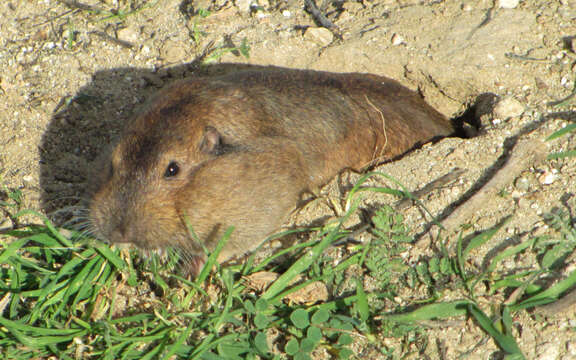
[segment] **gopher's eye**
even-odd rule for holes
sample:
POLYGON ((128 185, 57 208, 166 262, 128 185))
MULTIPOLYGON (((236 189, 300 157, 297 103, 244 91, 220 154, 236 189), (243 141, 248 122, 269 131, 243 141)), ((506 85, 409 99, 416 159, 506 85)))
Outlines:
POLYGON ((173 162, 170 162, 164 174, 164 177, 167 178, 176 176, 179 172, 179 166, 176 162, 172 161, 173 162))

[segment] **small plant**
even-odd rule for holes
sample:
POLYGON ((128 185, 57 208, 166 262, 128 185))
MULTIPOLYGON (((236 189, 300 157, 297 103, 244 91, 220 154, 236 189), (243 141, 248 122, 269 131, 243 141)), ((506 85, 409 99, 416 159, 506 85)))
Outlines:
POLYGON ((537 243, 537 248, 539 249, 542 256, 540 261, 542 269, 551 269, 564 262, 564 261, 576 248, 576 229, 568 212, 561 209, 556 209, 551 212, 544 215, 544 219, 548 225, 557 231, 560 237, 556 239, 542 238, 537 243))
POLYGON ((0 193, 0 207, 7 208, 15 209, 17 211, 19 210, 22 204, 23 199, 21 190, 17 189, 10 189, 4 185, 4 189, 0 193))
POLYGON ((81 9, 86 11, 89 13, 101 16, 97 21, 104 22, 112 21, 119 22, 124 22, 128 17, 138 13, 146 9, 156 6, 159 0, 151 1, 144 0, 141 4, 137 1, 132 0, 128 0, 126 5, 122 6, 120 5, 121 1, 117 2, 116 8, 112 9, 102 9, 86 5, 80 7, 81 9))
POLYGON ((67 18, 66 35, 66 48, 70 50, 72 49, 76 40, 76 36, 77 32, 76 33, 75 28, 73 22, 71 18, 67 18))
POLYGON ((330 341, 330 352, 340 359, 348 359, 353 353, 347 346, 354 342, 350 334, 355 332, 353 324, 358 323, 352 319, 341 316, 334 316, 330 311, 320 308, 310 316, 309 312, 303 309, 296 309, 290 315, 290 320, 292 325, 287 329, 292 336, 285 345, 285 352, 295 359, 311 359, 311 353, 322 342, 330 341))
MULTIPOLYGON (((230 46, 222 45, 213 47, 214 42, 212 41, 207 44, 201 52, 201 56, 202 64, 209 64, 218 62, 226 53, 232 52, 239 56, 244 56, 247 60, 250 56, 250 47, 247 42, 247 38, 244 38, 240 46, 230 46)), ((201 40, 208 35, 205 31, 203 31, 200 25, 201 20, 211 15, 211 11, 204 9, 198 9, 197 13, 193 20, 191 25, 188 26, 190 36, 198 48, 201 44, 201 40)))
MULTIPOLYGON (((574 132, 576 129, 576 124, 570 124, 565 127, 555 132, 546 139, 546 141, 550 141, 570 133, 574 132)), ((548 159, 551 160, 564 158, 571 157, 576 157, 576 149, 572 149, 574 150, 570 150, 559 152, 553 153, 548 155, 548 159)))
POLYGON ((227 53, 232 52, 237 52, 241 55, 248 59, 249 59, 250 55, 250 48, 247 41, 245 37, 239 47, 219 47, 214 49, 204 58, 203 63, 206 64, 214 63, 220 61, 221 57, 227 53))
POLYGON ((12 223, 12 227, 16 229, 19 225, 17 213, 21 210, 21 208, 23 201, 23 196, 21 190, 17 189, 9 189, 8 187, 4 186, 3 190, 0 193, 0 209, 4 214, 12 223))
POLYGON ((379 283, 381 288, 388 288, 392 279, 397 276, 406 272, 408 268, 402 261, 400 254, 406 251, 409 244, 413 241, 412 237, 408 235, 408 230, 403 222, 404 220, 401 214, 397 213, 389 206, 385 205, 378 209, 372 219, 374 226, 373 234, 376 236, 364 250, 365 254, 365 265, 371 274, 379 283))
POLYGON ((100 19, 100 21, 116 20, 115 21, 123 22, 128 17, 144 10, 148 8, 152 8, 157 4, 159 0, 157 0, 152 2, 148 2, 142 5, 136 5, 133 3, 128 4, 126 7, 107 11, 103 11, 101 14, 105 16, 100 19))
POLYGON ((482 310, 473 304, 468 305, 468 310, 478 323, 483 330, 488 333, 506 354, 506 359, 515 360, 524 360, 525 358, 516 341, 512 334, 512 320, 509 308, 504 307, 501 318, 501 321, 496 322, 496 325, 482 310))
POLYGON ((193 21, 191 28, 189 28, 190 32, 190 35, 195 43, 199 43, 201 39, 202 38, 206 36, 207 34, 206 32, 202 31, 199 25, 200 20, 205 18, 209 16, 211 14, 210 11, 203 9, 199 9, 196 16, 193 21))

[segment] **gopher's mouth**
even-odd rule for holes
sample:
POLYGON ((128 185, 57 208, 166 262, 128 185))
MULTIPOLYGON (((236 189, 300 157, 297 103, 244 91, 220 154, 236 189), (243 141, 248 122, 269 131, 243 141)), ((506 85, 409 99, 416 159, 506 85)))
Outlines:
POLYGON ((145 260, 151 260, 152 258, 156 258, 163 263, 167 263, 176 260, 175 264, 181 268, 181 273, 192 278, 197 277, 200 273, 206 262, 204 256, 187 253, 184 249, 172 246, 164 247, 147 247, 149 248, 140 247, 133 243, 116 243, 114 245, 123 250, 129 250, 136 249, 140 255, 145 260))

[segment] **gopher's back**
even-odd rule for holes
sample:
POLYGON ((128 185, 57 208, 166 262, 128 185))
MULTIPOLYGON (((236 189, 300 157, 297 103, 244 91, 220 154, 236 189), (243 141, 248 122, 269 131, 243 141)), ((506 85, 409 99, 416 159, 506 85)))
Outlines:
POLYGON ((298 143, 312 169, 312 177, 319 183, 323 183, 344 168, 360 169, 370 164, 384 161, 398 156, 418 145, 453 133, 452 125, 448 119, 425 102, 419 94, 406 88, 396 81, 382 76, 354 73, 334 73, 294 70, 276 71, 246 71, 223 76, 220 80, 241 88, 251 108, 257 108, 259 114, 253 119, 260 122, 259 136, 276 137, 286 137, 298 143))

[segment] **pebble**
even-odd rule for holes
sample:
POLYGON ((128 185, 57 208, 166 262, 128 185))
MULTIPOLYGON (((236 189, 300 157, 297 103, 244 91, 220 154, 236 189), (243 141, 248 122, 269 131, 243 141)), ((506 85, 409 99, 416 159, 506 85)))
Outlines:
POLYGON ((331 31, 325 28, 321 27, 312 27, 307 29, 304 35, 304 39, 315 43, 321 46, 328 46, 333 40, 334 36, 331 31))
POLYGON ((241 13, 248 14, 251 12, 252 0, 236 0, 235 3, 236 7, 238 8, 241 13))
POLYGON ((545 224, 536 224, 535 227, 536 225, 535 229, 532 230, 531 235, 535 237, 542 236, 543 236, 548 233, 549 226, 545 224))
POLYGON ((546 343, 544 344, 540 344, 538 347, 539 353, 536 359, 541 360, 554 360, 558 359, 560 354, 560 350, 559 349, 561 345, 559 344, 550 343, 546 343))
POLYGON ((259 10, 257 10, 256 13, 256 18, 261 19, 262 19, 266 18, 270 16, 269 14, 259 10))
POLYGON ((129 27, 118 30, 117 35, 120 40, 132 43, 138 42, 139 36, 138 32, 133 29, 129 27))
POLYGON ((391 38, 392 45, 397 46, 405 43, 405 41, 403 37, 401 35, 397 34, 393 34, 392 39, 391 38))
POLYGON ((502 119, 506 119, 519 116, 525 111, 525 106, 521 102, 517 100, 512 97, 505 97, 498 102, 494 108, 493 112, 495 117, 502 119))
POLYGON ((531 187, 531 183, 529 179, 527 177, 521 176, 523 177, 519 177, 515 182, 515 185, 516 189, 523 192, 527 192, 530 188, 531 187))
POLYGON ((363 9, 364 6, 363 6, 361 2, 344 2, 343 4, 343 8, 348 12, 354 14, 358 12, 363 9))
POLYGON ((571 356, 572 356, 576 357, 576 342, 569 342, 567 345, 567 353, 571 356))
POLYGON ((164 44, 161 51, 161 55, 166 62, 170 63, 174 63, 184 61, 186 58, 186 45, 180 42, 172 40, 167 40, 164 44))
POLYGON ((538 179, 541 184, 544 185, 549 185, 553 183, 557 180, 559 176, 557 170, 553 169, 552 171, 547 171, 540 175, 538 179))
POLYGON ((502 8, 511 9, 516 8, 519 4, 520 1, 518 0, 500 0, 499 3, 499 7, 502 8))

